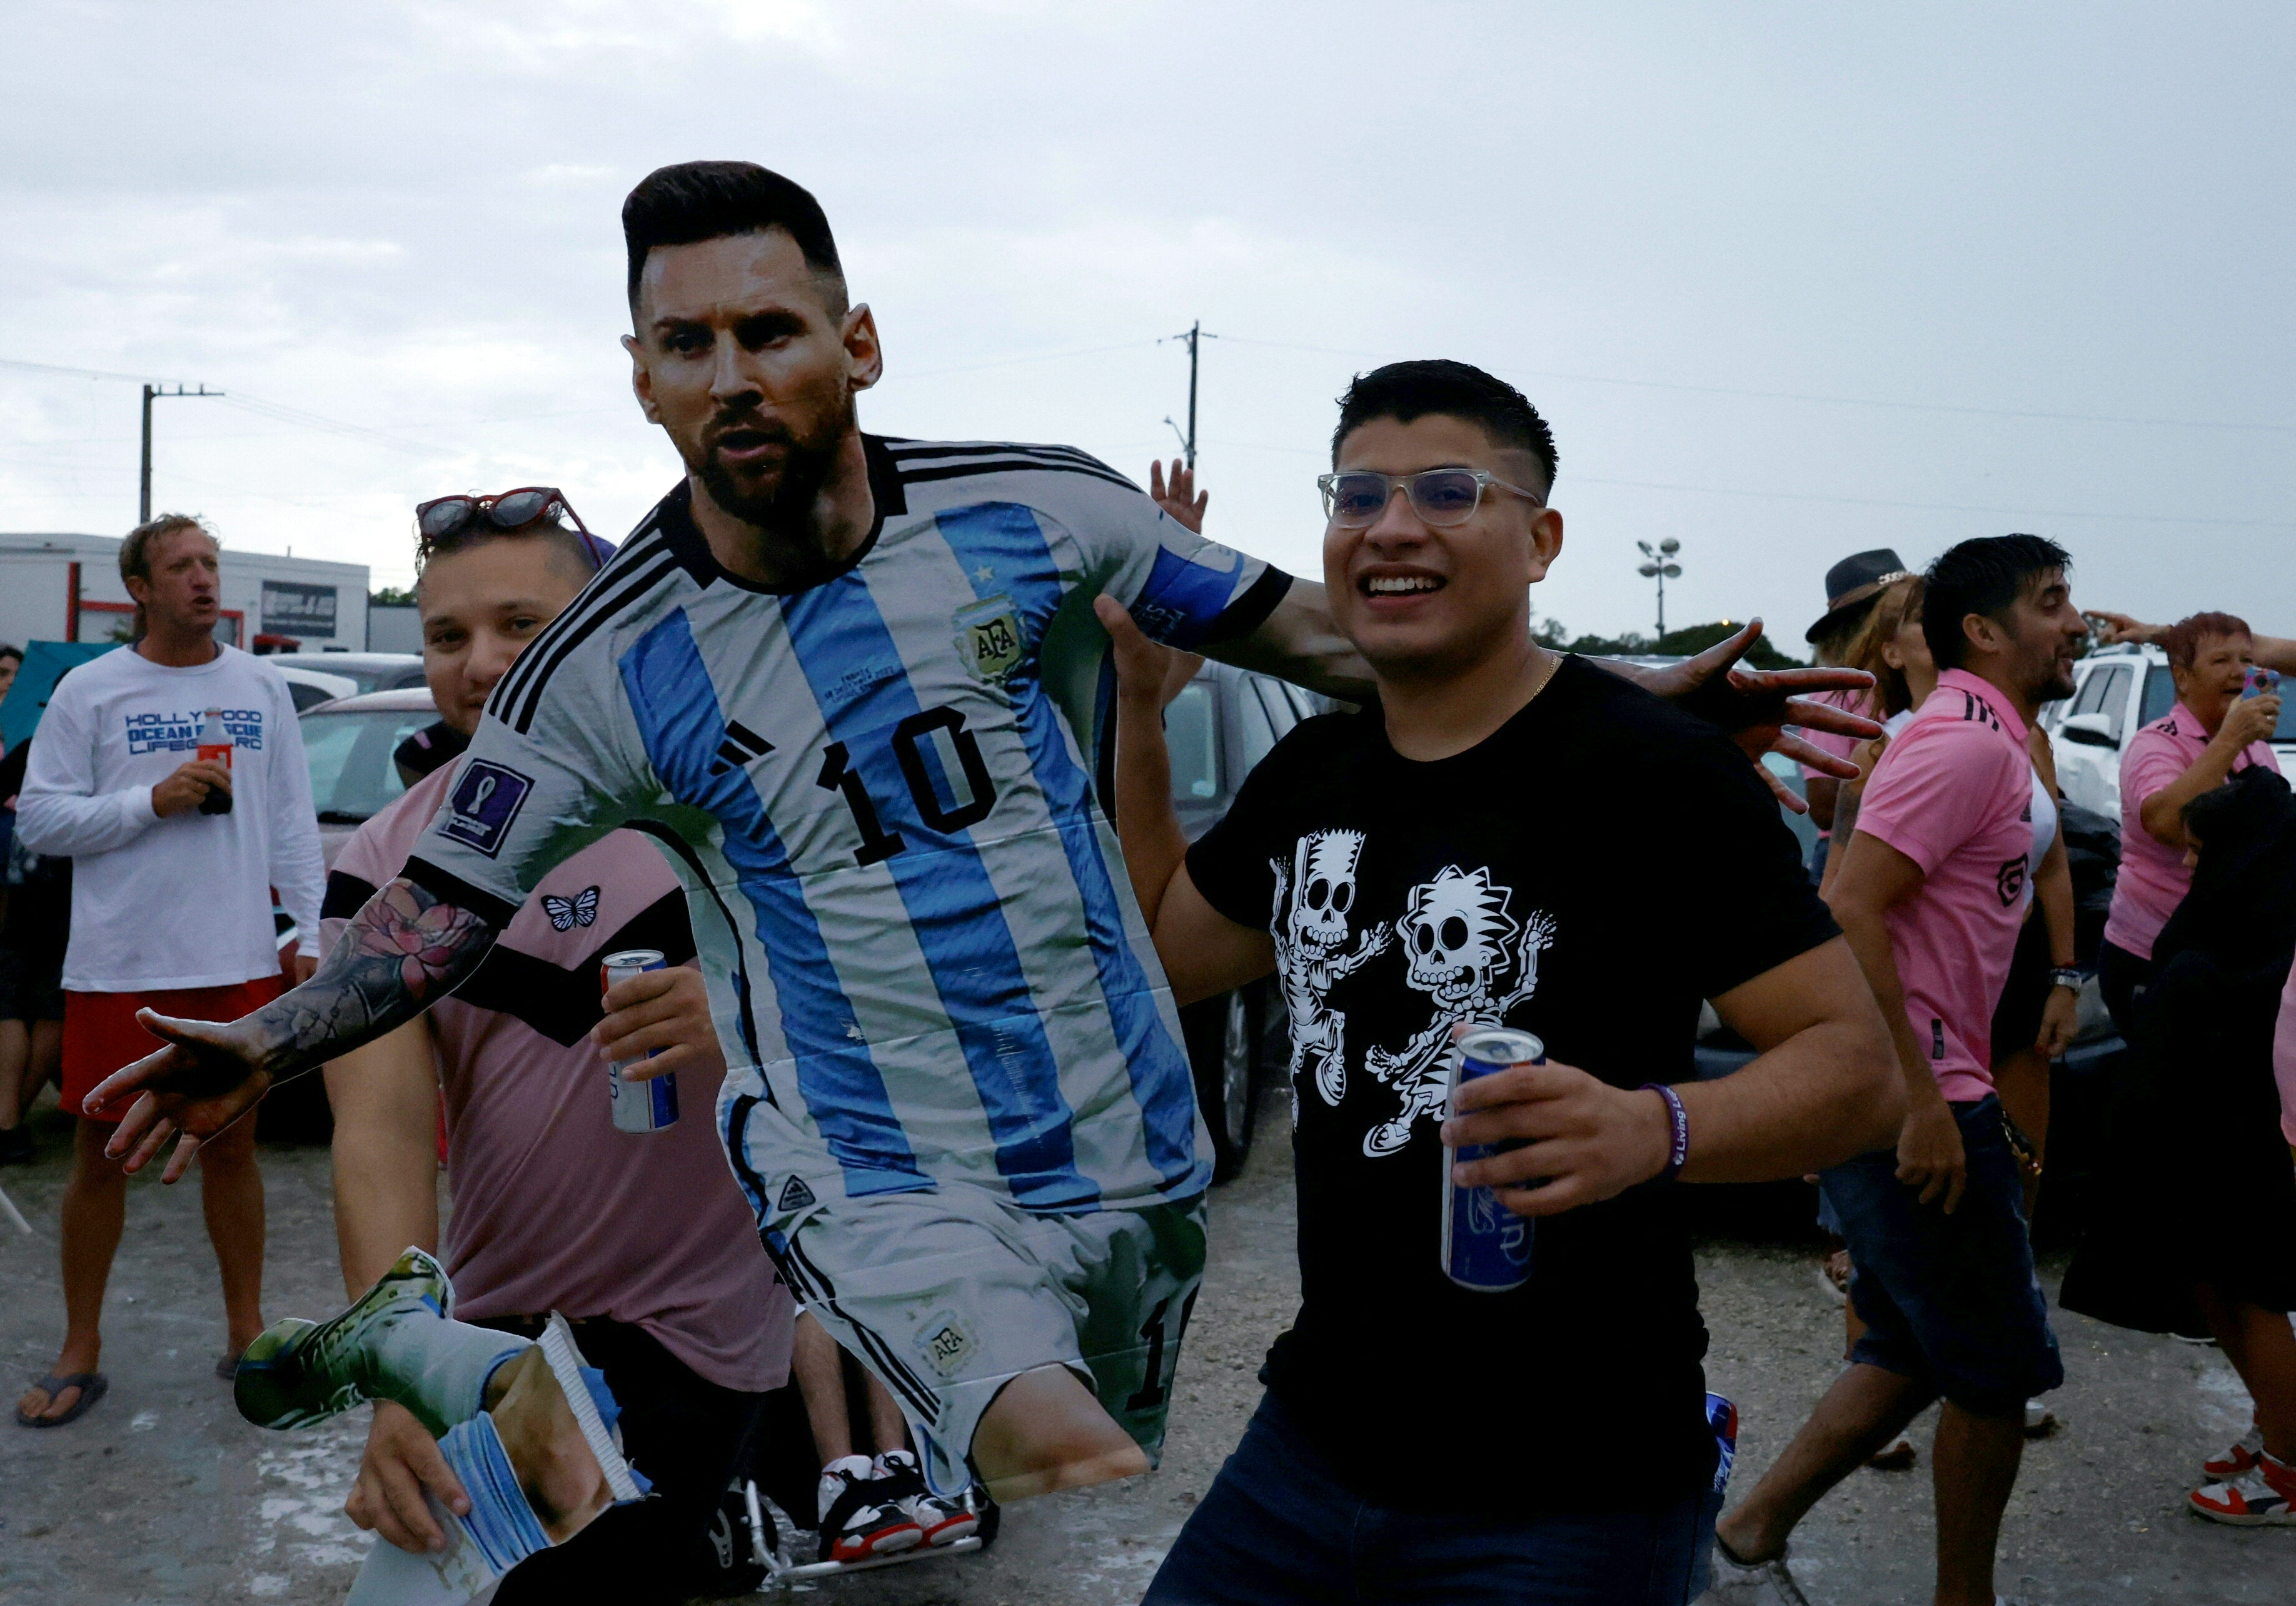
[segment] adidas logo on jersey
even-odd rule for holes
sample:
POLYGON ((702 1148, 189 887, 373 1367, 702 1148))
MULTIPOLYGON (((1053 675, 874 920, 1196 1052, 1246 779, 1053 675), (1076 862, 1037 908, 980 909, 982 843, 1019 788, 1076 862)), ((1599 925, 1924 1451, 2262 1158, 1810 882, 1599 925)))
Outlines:
POLYGON ((774 744, 752 732, 738 721, 729 721, 727 727, 727 734, 716 751, 715 759, 708 771, 713 777, 724 774, 774 750, 774 744))
POLYGON ((781 1193, 777 1206, 778 1211, 785 1213, 809 1208, 816 1202, 816 1197, 801 1177, 791 1176, 781 1193))

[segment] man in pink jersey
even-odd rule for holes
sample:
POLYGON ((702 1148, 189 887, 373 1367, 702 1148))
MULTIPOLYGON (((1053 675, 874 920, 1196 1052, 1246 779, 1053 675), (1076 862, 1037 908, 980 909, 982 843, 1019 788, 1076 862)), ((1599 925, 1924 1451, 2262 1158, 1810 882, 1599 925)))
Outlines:
POLYGON ((1990 1027, 2029 902, 2031 780, 2025 735, 2041 702, 2071 694, 2070 663, 2087 628, 2069 599, 2063 549, 2039 537, 2015 535, 1960 543, 1938 559, 1927 576, 1923 634, 1940 671, 1939 686, 1875 766, 1830 901, 1890 1022, 1910 1100, 1896 1152, 1870 1152, 1824 1174, 1821 1183, 1856 1261, 1849 1295, 1867 1327, 1845 1372, 1750 1497, 1718 1524, 1718 1601, 1741 1606, 1805 1600, 1785 1568, 1786 1537, 1816 1501, 1942 1397, 1934 1459, 1939 1606, 1994 1606, 1994 1549, 2021 1454, 2025 1401, 2062 1383, 2062 1368, 2031 1258, 2018 1169, 1991 1081, 1990 1027))
MULTIPOLYGON (((337 1223, 347 1291, 357 1298, 411 1246, 439 1250, 436 1136, 443 1099, 451 1204, 440 1258, 455 1283, 456 1320, 534 1338, 551 1310, 568 1315, 585 1359, 603 1370, 621 1415, 624 1446, 655 1497, 612 1509, 564 1544, 535 1553, 508 1571, 496 1602, 577 1599, 674 1602, 716 1586, 709 1530, 766 1393, 787 1380, 794 1305, 758 1242, 711 1120, 723 1061, 699 972, 683 886, 654 840, 624 829, 574 854, 544 877, 480 967, 436 1009, 330 1065, 337 1223), (624 1059, 653 1050, 678 1076, 682 1117, 664 1130, 632 1135, 612 1126, 601 1040, 624 1059), (601 1005, 600 957, 632 946, 661 950, 671 968, 620 983, 601 1005)), ((446 725, 467 734, 493 687, 533 636, 574 599, 598 565, 603 545, 566 523, 556 492, 532 491, 424 504, 418 586, 427 678, 446 725)), ((463 1514, 471 1504, 431 1432, 401 1405, 378 1402, 348 1514, 405 1551, 436 1550, 444 1538, 424 1494, 463 1514)), ((455 779, 451 763, 423 777, 347 843, 330 877, 322 930, 332 948, 348 915, 396 877, 455 779)))

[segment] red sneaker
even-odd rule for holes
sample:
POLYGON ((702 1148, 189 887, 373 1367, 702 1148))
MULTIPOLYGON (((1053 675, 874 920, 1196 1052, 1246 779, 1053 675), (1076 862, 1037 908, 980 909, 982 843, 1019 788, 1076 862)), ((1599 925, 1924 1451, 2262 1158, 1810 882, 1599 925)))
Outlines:
POLYGON ((921 1527, 896 1501, 889 1480, 876 1479, 868 1458, 854 1455, 835 1462, 823 1471, 818 1499, 821 1511, 819 1528, 824 1559, 842 1562, 864 1561, 913 1548, 924 1537, 921 1527))
POLYGON ((2255 1465, 2236 1479, 2212 1484, 2193 1492, 2188 1497, 2194 1512, 2216 1521, 2242 1526, 2296 1525, 2296 1469, 2260 1452, 2255 1465))
POLYGON ((980 1527, 979 1516, 962 1501, 938 1496, 928 1488, 915 1458, 906 1449, 879 1454, 874 1464, 881 1488, 890 1492, 883 1497, 897 1504, 919 1526, 925 1546, 946 1546, 974 1534, 980 1527))
POLYGON ((2243 1438, 2220 1455, 2203 1461, 2202 1470, 2206 1482, 2223 1482, 2236 1479, 2256 1465, 2262 1448, 2261 1428, 2252 1423, 2243 1438))

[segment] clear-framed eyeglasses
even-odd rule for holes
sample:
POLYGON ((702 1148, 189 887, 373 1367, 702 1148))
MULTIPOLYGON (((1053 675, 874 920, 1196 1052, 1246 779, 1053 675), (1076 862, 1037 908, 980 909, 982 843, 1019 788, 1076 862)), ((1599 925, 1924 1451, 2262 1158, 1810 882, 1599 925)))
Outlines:
POLYGON ((1431 529, 1461 525, 1472 515, 1486 488, 1512 493, 1543 507, 1543 496, 1498 479, 1489 471, 1456 468, 1439 468, 1404 477, 1367 471, 1348 471, 1323 474, 1317 479, 1328 520, 1343 529, 1363 529, 1377 521, 1398 488, 1407 493, 1414 512, 1431 529))

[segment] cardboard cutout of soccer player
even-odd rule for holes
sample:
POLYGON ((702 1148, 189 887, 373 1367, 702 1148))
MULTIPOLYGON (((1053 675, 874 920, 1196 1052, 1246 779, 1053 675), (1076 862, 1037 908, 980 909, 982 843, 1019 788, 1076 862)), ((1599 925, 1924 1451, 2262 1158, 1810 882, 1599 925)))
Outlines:
MULTIPOLYGON (((883 368, 869 308, 850 304, 828 224, 809 193, 753 165, 710 161, 659 170, 625 204, 636 396, 679 449, 688 472, 498 685, 449 799, 402 876, 360 911, 311 984, 226 1026, 144 1019, 171 1045, 110 1079, 92 1103, 135 1102, 113 1145, 139 1168, 181 1130, 168 1176, 271 1086, 406 1021, 461 981, 545 870, 616 826, 644 821, 680 860, 728 1069, 715 1120, 768 1245, 810 1309, 900 1400, 934 1491, 956 1495, 976 1476, 1002 1501, 1150 1469, 1203 1259, 1208 1157, 1174 1009, 1092 784, 1108 640, 1092 604, 1111 595, 1154 637, 1346 697, 1367 684, 1316 586, 1201 538, 1108 467, 1070 447, 890 440, 860 432, 854 401, 883 368)), ((1790 697, 1857 679, 1732 671, 1750 632, 1654 686, 1699 695, 1755 751, 1783 742, 1780 726, 1846 718, 1790 697)))
POLYGON ((373 1546, 352 1587, 346 1606, 457 1606, 489 1586, 529 1555, 572 1538, 612 1504, 643 1497, 645 1484, 625 1462, 611 1432, 618 1409, 601 1372, 585 1365, 564 1319, 554 1316, 537 1341, 453 1320, 454 1291, 441 1266, 427 1252, 411 1247, 358 1301, 323 1323, 291 1318, 268 1328, 244 1352, 234 1375, 234 1398, 243 1418, 276 1430, 313 1427, 364 1402, 390 1400, 406 1408, 434 1438, 468 1497, 468 1512, 459 1516, 426 1492, 424 1497, 446 1542, 417 1554, 385 1544, 373 1546))

